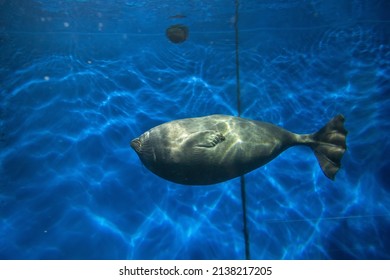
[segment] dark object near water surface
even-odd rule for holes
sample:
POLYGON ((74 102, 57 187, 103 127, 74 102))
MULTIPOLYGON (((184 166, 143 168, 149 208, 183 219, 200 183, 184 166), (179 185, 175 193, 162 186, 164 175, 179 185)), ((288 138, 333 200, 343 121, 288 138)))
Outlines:
POLYGON ((173 15, 168 18, 172 19, 179 19, 186 18, 186 15, 180 14, 175 14, 177 15, 173 15))
POLYGON ((181 43, 185 41, 188 37, 189 32, 188 27, 185 26, 181 24, 177 24, 169 27, 166 31, 166 35, 170 41, 177 44, 177 43, 181 43))
POLYGON ((347 131, 344 127, 344 119, 343 115, 338 115, 331 120, 320 130, 312 134, 296 134, 269 123, 222 115, 213 115, 204 117, 178 120, 166 123, 153 128, 131 141, 131 146, 137 153, 143 164, 155 174, 170 181, 187 185, 205 185, 219 183, 245 174, 267 163, 276 157, 287 148, 298 145, 310 146, 316 156, 322 170, 327 177, 333 180, 341 165, 341 159, 346 149, 346 139, 347 131))

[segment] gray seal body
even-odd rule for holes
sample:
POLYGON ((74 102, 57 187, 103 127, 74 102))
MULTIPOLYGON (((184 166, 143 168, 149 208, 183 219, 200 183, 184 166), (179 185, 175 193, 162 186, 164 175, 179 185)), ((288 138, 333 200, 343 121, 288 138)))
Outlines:
POLYGON ((163 178, 176 183, 188 185, 207 185, 222 182, 245 174, 269 162, 289 147, 296 145, 306 145, 313 149, 323 171, 326 176, 333 180, 340 167, 340 161, 346 149, 346 131, 343 125, 344 117, 339 115, 332 119, 329 123, 316 133, 300 135, 292 133, 282 128, 269 123, 222 115, 213 115, 204 117, 183 119, 165 123, 153 128, 131 141, 130 145, 137 153, 141 161, 150 171, 163 178))

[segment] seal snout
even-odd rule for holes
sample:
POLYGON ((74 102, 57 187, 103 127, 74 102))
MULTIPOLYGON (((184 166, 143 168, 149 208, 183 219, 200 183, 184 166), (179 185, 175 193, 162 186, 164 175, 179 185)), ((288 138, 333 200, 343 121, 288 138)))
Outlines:
POLYGON ((140 152, 141 148, 141 140, 138 138, 133 139, 130 143, 130 145, 136 152, 140 152))

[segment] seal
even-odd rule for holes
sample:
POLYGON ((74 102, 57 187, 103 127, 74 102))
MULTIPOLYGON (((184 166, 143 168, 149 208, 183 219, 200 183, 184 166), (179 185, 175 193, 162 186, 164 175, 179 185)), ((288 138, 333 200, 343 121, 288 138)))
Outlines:
POLYGON ((167 180, 184 185, 206 185, 219 183, 245 174, 269 162, 285 150, 296 145, 304 145, 309 147, 313 150, 322 170, 327 177, 333 180, 341 165, 341 159, 346 149, 346 139, 347 131, 344 127, 345 118, 341 115, 336 116, 317 132, 312 134, 295 134, 271 123, 263 122, 225 115, 212 115, 208 116, 171 121, 155 127, 146 132, 139 137, 132 140, 130 144, 138 155, 141 161, 150 171, 167 180))

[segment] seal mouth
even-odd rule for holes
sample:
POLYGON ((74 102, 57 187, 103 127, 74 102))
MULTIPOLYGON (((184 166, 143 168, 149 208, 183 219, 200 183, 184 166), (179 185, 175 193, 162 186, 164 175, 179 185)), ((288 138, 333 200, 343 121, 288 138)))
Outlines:
POLYGON ((136 152, 140 152, 141 148, 141 142, 139 138, 137 138, 133 139, 130 143, 130 145, 136 152))

